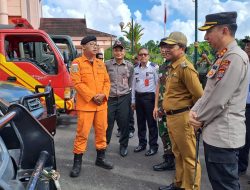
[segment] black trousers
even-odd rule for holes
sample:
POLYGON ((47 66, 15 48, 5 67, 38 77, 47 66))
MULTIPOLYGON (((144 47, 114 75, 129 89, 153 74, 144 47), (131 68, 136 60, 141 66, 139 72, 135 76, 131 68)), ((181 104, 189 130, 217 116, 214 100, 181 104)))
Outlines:
POLYGON ((158 131, 157 124, 153 117, 154 102, 155 98, 155 94, 153 93, 137 93, 135 94, 136 98, 136 109, 137 119, 138 131, 139 145, 144 146, 148 145, 147 144, 146 131, 147 133, 146 122, 147 122, 149 133, 149 144, 150 148, 157 149, 158 149, 158 143, 157 145, 158 135, 158 131))
POLYGON ((202 84, 203 90, 205 88, 207 80, 206 74, 199 74, 199 78, 200 82, 202 84))
POLYGON ((247 170, 249 159, 250 140, 250 105, 248 104, 247 103, 245 115, 246 119, 245 123, 246 125, 246 137, 245 141, 246 139, 245 145, 244 147, 240 149, 239 154, 239 172, 243 172, 247 170))
POLYGON ((129 132, 135 133, 133 132, 135 132, 134 123, 135 123, 134 120, 134 109, 133 111, 131 107, 130 106, 129 120, 129 132))
MULTIPOLYGON (((135 125, 134 116, 134 111, 130 106, 129 119, 129 132, 135 133, 133 132, 135 132, 134 123, 135 125)), ((120 131, 119 127, 119 125, 117 130, 120 131)))
POLYGON ((124 146, 126 147, 128 146, 129 134, 129 116, 131 105, 131 94, 128 94, 123 96, 117 97, 110 97, 108 100, 108 127, 106 132, 107 144, 109 144, 111 139, 111 138, 115 120, 121 132, 120 138, 119 140, 120 146, 124 146))
POLYGON ((238 159, 239 149, 220 148, 209 145, 204 142, 204 149, 206 166, 209 179, 213 189, 216 190, 239 190, 240 188, 238 173, 238 159))

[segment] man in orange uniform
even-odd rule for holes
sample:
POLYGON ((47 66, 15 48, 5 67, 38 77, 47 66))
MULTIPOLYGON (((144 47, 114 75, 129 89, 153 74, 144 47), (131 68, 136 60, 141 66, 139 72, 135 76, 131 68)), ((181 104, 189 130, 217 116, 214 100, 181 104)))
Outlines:
POLYGON ((106 70, 105 64, 100 60, 96 58, 97 49, 96 36, 87 36, 81 40, 81 43, 83 51, 83 55, 73 61, 70 72, 71 76, 75 89, 77 93, 76 106, 78 113, 78 123, 74 145, 74 162, 73 167, 70 173, 70 177, 78 177, 80 173, 81 169, 82 159, 83 154, 86 150, 88 136, 92 125, 93 124, 95 132, 95 144, 97 152, 97 156, 95 164, 106 169, 113 169, 113 164, 106 161, 105 158, 105 150, 107 145, 106 140, 107 118, 107 100, 109 96, 110 87, 110 83, 109 76, 106 70))

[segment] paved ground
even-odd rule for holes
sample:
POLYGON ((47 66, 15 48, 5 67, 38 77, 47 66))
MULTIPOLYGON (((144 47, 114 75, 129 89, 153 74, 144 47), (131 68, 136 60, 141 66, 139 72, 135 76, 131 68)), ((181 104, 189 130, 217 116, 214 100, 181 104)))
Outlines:
MULTIPOLYGON (((93 129, 91 132, 89 139, 88 150, 84 156, 81 175, 77 178, 69 178, 69 172, 72 166, 72 162, 73 158, 72 149, 76 125, 76 118, 69 116, 61 115, 58 121, 57 134, 56 132, 55 140, 57 167, 61 175, 60 182, 63 190, 157 190, 159 186, 170 184, 172 181, 174 176, 174 172, 156 172, 152 170, 152 165, 162 162, 162 147, 160 139, 158 141, 160 145, 158 153, 151 157, 145 157, 143 152, 134 154, 133 149, 137 146, 138 142, 137 136, 135 136, 130 140, 128 149, 129 149, 128 157, 123 158, 118 153, 119 147, 118 138, 115 136, 116 132, 116 128, 114 128, 111 144, 108 148, 106 158, 114 163, 115 167, 113 170, 109 171, 95 166, 94 164, 96 153, 94 146, 94 142, 93 129)), ((212 190, 208 180, 204 163, 203 147, 200 147, 200 158, 202 166, 202 175, 201 190, 212 190)), ((240 178, 240 181, 242 190, 250 189, 250 185, 247 184, 247 180, 250 180, 250 169, 248 169, 247 175, 240 178)))

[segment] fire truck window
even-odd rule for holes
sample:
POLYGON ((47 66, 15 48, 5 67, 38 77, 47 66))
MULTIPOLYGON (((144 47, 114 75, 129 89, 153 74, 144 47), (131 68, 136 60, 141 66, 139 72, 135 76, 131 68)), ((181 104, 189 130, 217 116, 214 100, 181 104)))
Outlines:
POLYGON ((52 48, 45 41, 41 41, 36 39, 35 40, 31 38, 31 39, 23 37, 24 38, 14 38, 12 39, 10 35, 8 39, 8 37, 6 37, 5 42, 5 51, 6 59, 7 61, 22 62, 30 62, 40 70, 45 73, 53 75, 58 73, 58 63, 52 48))
POLYGON ((5 49, 5 53, 6 61, 13 61, 17 59, 18 59, 17 53, 16 52, 11 46, 9 42, 10 41, 5 40, 4 47, 5 49))

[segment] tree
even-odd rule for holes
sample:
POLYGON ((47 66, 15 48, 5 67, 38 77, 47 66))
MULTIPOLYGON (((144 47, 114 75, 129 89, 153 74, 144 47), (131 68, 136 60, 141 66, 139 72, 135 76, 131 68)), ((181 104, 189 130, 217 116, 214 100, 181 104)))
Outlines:
POLYGON ((139 44, 139 42, 144 33, 141 32, 144 30, 140 24, 136 23, 134 24, 133 29, 131 23, 128 24, 129 29, 128 31, 124 30, 121 31, 126 34, 123 35, 130 41, 130 47, 132 50, 132 43, 134 44, 135 52, 137 52, 140 47, 139 44), (134 37, 132 40, 132 36, 134 35, 134 37), (133 43, 132 41, 133 39, 133 43))

